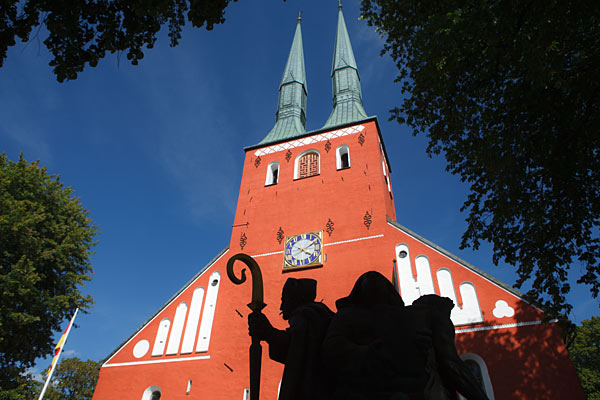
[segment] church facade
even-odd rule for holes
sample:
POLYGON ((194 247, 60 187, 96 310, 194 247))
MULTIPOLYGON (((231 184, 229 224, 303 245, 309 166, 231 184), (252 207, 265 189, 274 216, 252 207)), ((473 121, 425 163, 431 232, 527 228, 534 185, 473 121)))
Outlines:
MULTIPOLYGON (((279 315, 281 288, 288 277, 317 279, 317 297, 335 311, 335 300, 348 294, 357 278, 366 271, 376 270, 395 282, 406 305, 422 295, 435 293, 452 299, 455 304, 451 317, 455 326, 457 347, 462 359, 468 363, 490 399, 585 399, 556 324, 544 322, 543 311, 526 302, 520 293, 396 222, 390 164, 377 118, 368 116, 363 107, 358 70, 340 6, 332 71, 333 89, 333 111, 322 129, 305 132, 307 94, 300 18, 280 86, 276 124, 260 143, 246 148, 242 178, 230 243, 105 360, 93 400, 122 399, 249 399, 247 304, 251 297, 251 284, 236 286, 227 278, 226 265, 230 257, 241 252, 251 255, 259 264, 262 272, 267 306, 263 311, 278 328, 286 327, 279 315)), ((268 359, 264 350, 260 399, 276 400, 283 367, 268 359)))

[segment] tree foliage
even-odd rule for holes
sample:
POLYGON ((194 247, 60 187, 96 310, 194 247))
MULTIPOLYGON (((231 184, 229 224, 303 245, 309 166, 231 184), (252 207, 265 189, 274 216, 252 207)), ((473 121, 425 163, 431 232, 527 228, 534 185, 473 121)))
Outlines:
POLYGON ((90 360, 84 361, 75 357, 62 360, 53 375, 52 382, 44 397, 46 400, 91 400, 93 395, 98 378, 99 370, 102 363, 90 360))
POLYGON ((574 366, 576 369, 584 390, 587 395, 589 400, 600 400, 600 317, 593 317, 590 319, 582 321, 581 325, 577 327, 577 335, 574 341, 569 348, 569 354, 574 366))
POLYGON ((0 68, 7 55, 7 48, 16 44, 17 39, 26 42, 31 39, 37 37, 43 31, 47 36, 43 42, 54 58, 49 62, 59 82, 76 78, 78 73, 82 71, 86 65, 93 67, 108 53, 126 53, 127 58, 135 66, 144 56, 143 50, 152 48, 163 25, 167 25, 171 46, 177 45, 187 18, 195 28, 205 26, 207 30, 212 30, 214 25, 225 22, 224 10, 232 0, 145 0, 122 1, 106 0, 70 1, 12 0, 0 2, 0 68))
POLYGON ((4 154, 0 155, 0 395, 5 391, 13 389, 23 383, 22 375, 28 367, 32 366, 36 358, 52 354, 54 346, 53 333, 60 330, 62 322, 69 319, 77 307, 84 310, 92 305, 92 298, 81 293, 80 287, 91 279, 92 269, 90 259, 96 228, 78 199, 74 197, 72 188, 64 186, 56 175, 48 175, 46 169, 39 166, 38 162, 29 163, 20 156, 17 162, 10 161, 4 154))
POLYGON ((24 374, 16 377, 10 389, 7 389, 0 387, 0 400, 29 400, 38 398, 43 385, 37 381, 29 374, 24 374))
POLYGON ((385 37, 384 51, 390 54, 397 64, 402 89, 406 96, 390 117, 412 128, 415 135, 426 134, 429 140, 428 155, 444 153, 448 170, 470 185, 470 192, 460 211, 467 211, 467 227, 460 246, 477 248, 483 240, 493 244, 493 262, 497 265, 500 260, 517 267, 517 287, 530 282, 528 297, 555 315, 569 312, 571 308, 566 299, 570 266, 576 265, 578 282, 590 285, 593 296, 597 297, 600 289, 600 101, 600 2, 552 0, 544 2, 497 1, 449 1, 415 2, 407 0, 362 0, 362 16, 385 37))

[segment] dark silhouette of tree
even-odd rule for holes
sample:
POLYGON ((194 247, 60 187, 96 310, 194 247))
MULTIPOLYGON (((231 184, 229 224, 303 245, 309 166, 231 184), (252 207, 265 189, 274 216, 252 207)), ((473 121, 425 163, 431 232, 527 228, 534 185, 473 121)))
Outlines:
POLYGON ((158 33, 165 24, 168 28, 171 46, 176 46, 181 36, 181 31, 187 20, 195 27, 205 26, 207 30, 212 30, 215 24, 224 23, 225 9, 232 0, 168 0, 152 1, 146 0, 124 1, 102 0, 80 1, 69 1, 10 0, 0 3, 0 68, 7 55, 7 48, 16 44, 17 39, 26 42, 43 32, 48 35, 43 42, 54 57, 50 62, 58 81, 77 79, 77 73, 84 71, 86 64, 94 68, 107 53, 126 53, 127 58, 135 66, 144 56, 143 48, 150 49, 154 46, 158 33))
POLYGON ((362 14, 386 39, 384 50, 392 56, 399 70, 397 79, 406 95, 390 117, 412 128, 415 135, 426 134, 429 140, 428 155, 443 153, 447 161, 446 169, 470 185, 470 193, 460 210, 468 213, 468 224, 460 246, 477 248, 483 240, 493 244, 493 263, 503 260, 518 269, 517 287, 530 283, 529 299, 544 307, 552 315, 567 314, 572 307, 567 301, 569 269, 576 264, 577 282, 589 285, 593 296, 597 298, 600 288, 600 76, 600 2, 574 2, 555 0, 543 3, 495 2, 415 2, 407 0, 362 0, 362 14))

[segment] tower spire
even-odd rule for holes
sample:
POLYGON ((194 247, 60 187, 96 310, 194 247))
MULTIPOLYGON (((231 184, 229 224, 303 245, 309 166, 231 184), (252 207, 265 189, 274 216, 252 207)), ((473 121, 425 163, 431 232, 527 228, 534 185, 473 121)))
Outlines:
POLYGON ((333 104, 333 110, 324 127, 325 128, 364 119, 367 115, 362 103, 362 97, 360 85, 360 80, 356 63, 346 26, 342 11, 342 5, 341 0, 338 0, 338 19, 337 30, 332 68, 333 104))
POLYGON ((258 144, 266 143, 294 137, 305 133, 307 89, 301 30, 301 11, 297 19, 297 26, 290 51, 279 88, 279 97, 275 125, 262 141, 258 144))

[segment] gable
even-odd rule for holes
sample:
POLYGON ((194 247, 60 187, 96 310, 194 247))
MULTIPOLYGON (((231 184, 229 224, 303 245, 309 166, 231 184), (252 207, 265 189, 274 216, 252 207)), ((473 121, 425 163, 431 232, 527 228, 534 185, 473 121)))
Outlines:
POLYGON ((134 333, 108 357, 102 367, 143 364, 161 362, 167 356, 171 356, 170 361, 177 361, 173 356, 180 356, 186 359, 197 358, 208 358, 208 353, 212 326, 222 273, 218 270, 225 271, 223 257, 230 251, 227 247, 205 266, 134 333), (213 268, 223 264, 223 268, 213 268))
POLYGON ((388 226, 393 228, 393 234, 395 258, 395 272, 402 297, 407 305, 412 303, 419 296, 427 294, 437 294, 452 299, 455 304, 451 317, 454 324, 458 327, 469 325, 481 325, 490 327, 507 325, 541 323, 544 317, 543 312, 526 301, 520 292, 495 278, 388 218, 388 226))

